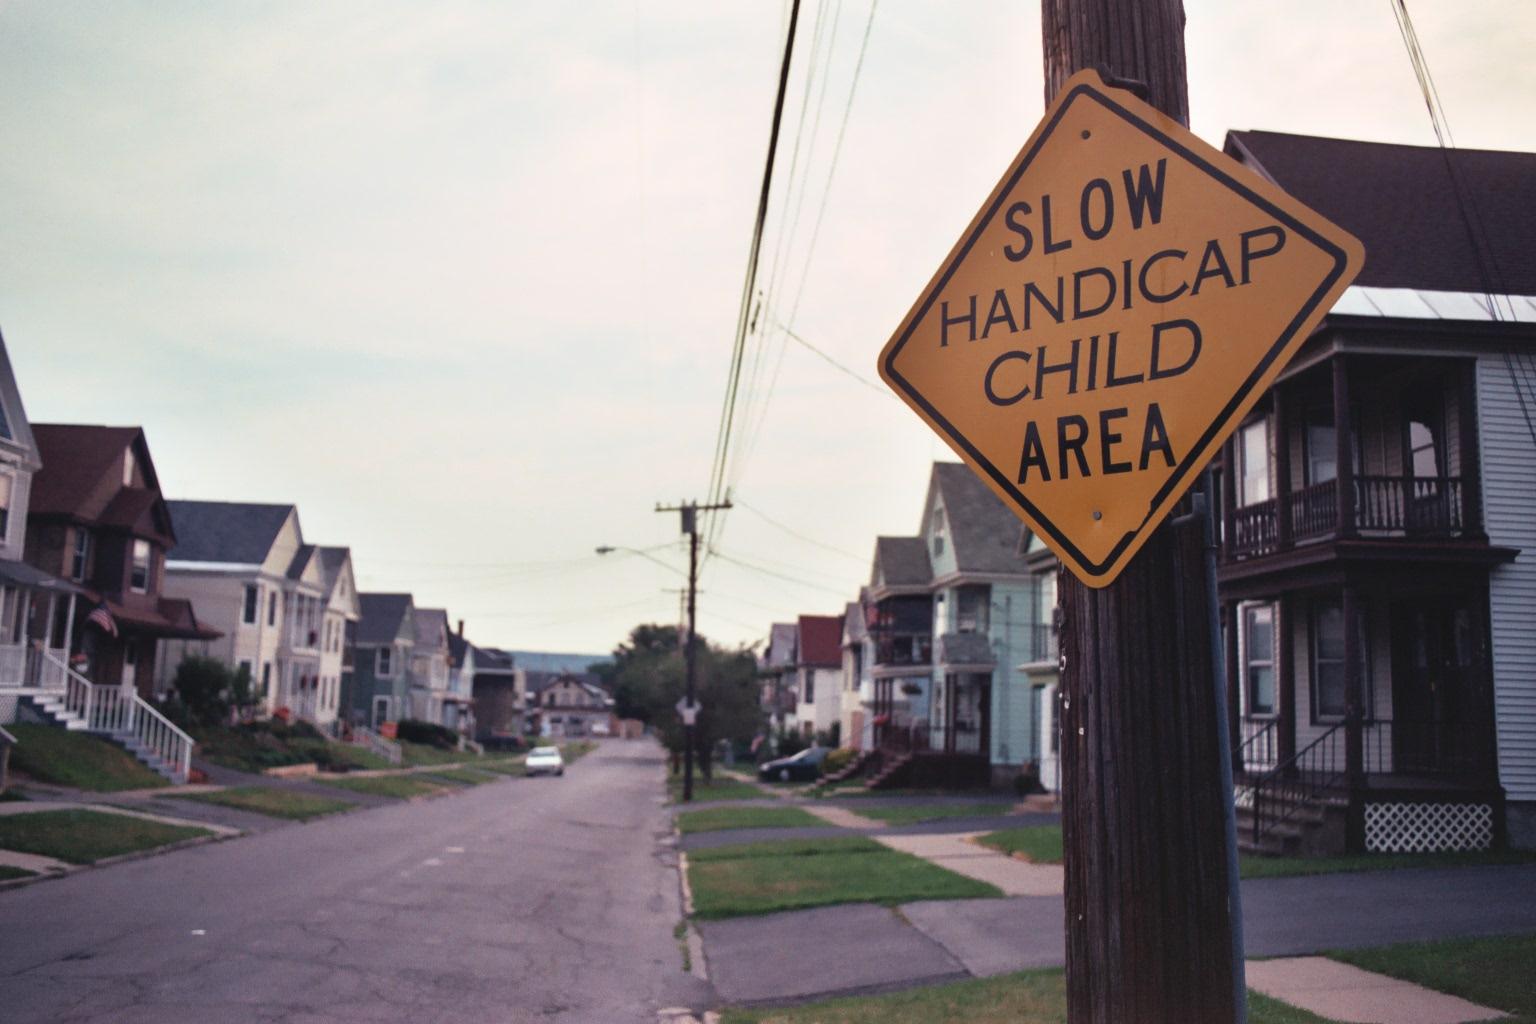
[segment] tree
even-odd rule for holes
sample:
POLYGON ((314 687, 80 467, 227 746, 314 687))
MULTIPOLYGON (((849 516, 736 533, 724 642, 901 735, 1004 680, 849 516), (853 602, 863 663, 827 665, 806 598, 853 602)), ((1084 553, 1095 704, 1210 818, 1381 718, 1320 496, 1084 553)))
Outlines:
MULTIPOLYGON (((677 627, 649 624, 635 627, 626 642, 615 649, 611 673, 607 673, 619 714, 648 722, 668 749, 681 754, 686 734, 675 706, 685 693, 685 670, 682 638, 677 627)), ((764 716, 759 704, 756 657, 751 648, 724 648, 711 644, 702 635, 697 638, 696 661, 696 696, 703 708, 695 724, 695 751, 704 774, 708 778, 712 746, 719 740, 748 741, 763 728, 764 716)))

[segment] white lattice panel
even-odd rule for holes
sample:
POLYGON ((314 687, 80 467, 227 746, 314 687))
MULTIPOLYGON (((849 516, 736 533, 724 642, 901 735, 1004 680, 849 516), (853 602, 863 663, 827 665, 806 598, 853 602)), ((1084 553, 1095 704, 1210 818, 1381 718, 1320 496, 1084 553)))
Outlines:
POLYGON ((1493 807, 1483 803, 1465 804, 1404 802, 1400 803, 1368 803, 1365 807, 1365 849, 1374 852, 1401 853, 1479 850, 1491 848, 1493 838, 1493 807))

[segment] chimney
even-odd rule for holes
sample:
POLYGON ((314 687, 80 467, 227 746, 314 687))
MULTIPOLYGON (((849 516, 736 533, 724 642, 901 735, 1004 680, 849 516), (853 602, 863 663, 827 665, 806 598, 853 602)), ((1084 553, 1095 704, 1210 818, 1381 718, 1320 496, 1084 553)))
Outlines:
POLYGON ((457 635, 460 640, 464 640, 464 620, 461 618, 457 620, 457 635))

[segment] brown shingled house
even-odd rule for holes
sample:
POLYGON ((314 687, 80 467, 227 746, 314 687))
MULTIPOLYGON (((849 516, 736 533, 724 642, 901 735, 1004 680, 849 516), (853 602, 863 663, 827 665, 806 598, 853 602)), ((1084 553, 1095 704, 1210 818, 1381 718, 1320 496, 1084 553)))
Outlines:
POLYGON ((44 465, 34 478, 24 556, 30 565, 79 584, 85 595, 81 613, 74 618, 71 649, 83 653, 82 674, 96 684, 132 686, 147 698, 160 639, 211 639, 220 634, 199 624, 189 601, 161 597, 166 550, 175 544, 174 530, 141 428, 33 423, 33 429, 44 465))

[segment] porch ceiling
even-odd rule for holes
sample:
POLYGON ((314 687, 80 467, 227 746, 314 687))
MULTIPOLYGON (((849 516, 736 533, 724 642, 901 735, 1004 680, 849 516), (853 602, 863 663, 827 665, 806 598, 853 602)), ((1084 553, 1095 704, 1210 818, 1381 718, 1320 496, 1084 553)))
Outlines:
POLYGON ((1515 549, 1472 543, 1361 539, 1302 545, 1294 549, 1223 564, 1218 568, 1218 580, 1224 600, 1256 597, 1281 591, 1310 589, 1342 585, 1345 581, 1362 586, 1379 585, 1403 590, 1436 589, 1444 585, 1446 573, 1464 573, 1469 582, 1484 577, 1490 569, 1515 559, 1519 552, 1515 549), (1434 574, 1426 574, 1425 569, 1433 567, 1434 574))

